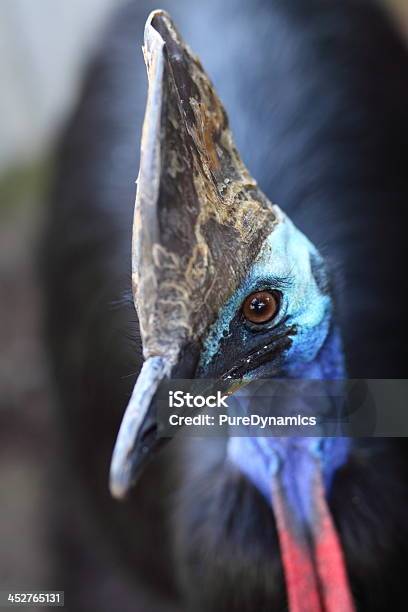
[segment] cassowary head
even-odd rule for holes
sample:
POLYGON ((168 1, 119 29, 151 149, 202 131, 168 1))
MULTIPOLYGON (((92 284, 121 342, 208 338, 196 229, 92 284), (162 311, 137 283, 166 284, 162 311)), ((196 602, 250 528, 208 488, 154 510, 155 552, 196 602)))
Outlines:
MULTIPOLYGON (((120 430, 112 461, 111 491, 122 498, 158 445, 155 394, 161 381, 166 378, 209 378, 223 380, 226 384, 271 377, 336 378, 343 376, 341 344, 335 324, 327 272, 319 252, 280 209, 266 198, 246 169, 234 145, 226 114, 198 59, 185 46, 168 15, 158 10, 151 15, 146 24, 144 54, 148 72, 149 88, 143 133, 133 232, 132 282, 145 359, 120 430)), ((347 443, 341 438, 230 438, 227 455, 271 501, 279 531, 282 556, 293 609, 323 609, 330 609, 334 589, 337 609, 351 609, 341 551, 326 504, 327 486, 337 468, 347 457, 347 443), (302 607, 307 596, 311 602, 311 608, 302 607)))

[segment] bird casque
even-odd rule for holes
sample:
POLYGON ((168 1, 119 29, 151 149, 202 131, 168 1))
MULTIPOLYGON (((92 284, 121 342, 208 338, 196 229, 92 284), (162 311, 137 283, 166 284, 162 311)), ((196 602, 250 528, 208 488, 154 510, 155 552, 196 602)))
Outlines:
MULTIPOLYGON (((273 376, 341 377, 344 373, 340 336, 332 321, 332 301, 327 288, 325 267, 317 250, 280 209, 266 198, 243 164, 236 149, 224 109, 198 59, 188 50, 167 13, 156 11, 148 19, 145 31, 144 55, 148 71, 149 89, 143 132, 133 230, 132 285, 140 327, 145 360, 120 429, 111 466, 111 490, 116 497, 122 497, 159 442, 155 420, 155 394, 162 379, 174 376, 212 377, 227 380, 273 376), (271 313, 268 299, 274 302, 271 313)), ((354 610, 342 553, 327 503, 324 481, 330 481, 336 469, 347 460, 348 441, 341 438, 326 440, 322 438, 260 439, 231 437, 227 455, 263 491, 270 491, 278 529, 291 611, 354 610), (254 454, 260 454, 265 468, 251 469, 254 454)))

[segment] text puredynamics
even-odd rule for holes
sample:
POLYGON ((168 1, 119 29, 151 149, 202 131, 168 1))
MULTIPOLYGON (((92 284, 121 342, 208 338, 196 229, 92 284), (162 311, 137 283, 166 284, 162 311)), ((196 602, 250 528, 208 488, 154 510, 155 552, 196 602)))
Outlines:
POLYGON ((262 429, 269 427, 291 427, 316 426, 317 422, 317 418, 313 416, 296 415, 286 416, 263 416, 255 414, 243 416, 235 416, 224 414, 213 416, 206 414, 201 414, 193 416, 186 416, 174 414, 169 416, 169 422, 170 426, 212 426, 217 424, 220 426, 228 425, 230 427, 258 427, 262 429))

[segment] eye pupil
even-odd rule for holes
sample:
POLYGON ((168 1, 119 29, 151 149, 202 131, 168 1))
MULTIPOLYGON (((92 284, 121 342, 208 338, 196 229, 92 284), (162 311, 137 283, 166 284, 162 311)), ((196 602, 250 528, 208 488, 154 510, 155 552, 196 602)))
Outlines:
POLYGON ((274 318, 278 310, 278 299, 275 293, 267 291, 261 291, 250 294, 244 301, 242 310, 245 317, 248 321, 259 324, 267 322, 274 318))
POLYGON ((256 297, 252 299, 250 305, 250 309, 256 313, 257 314, 261 314, 263 310, 267 307, 266 303, 263 300, 256 297))

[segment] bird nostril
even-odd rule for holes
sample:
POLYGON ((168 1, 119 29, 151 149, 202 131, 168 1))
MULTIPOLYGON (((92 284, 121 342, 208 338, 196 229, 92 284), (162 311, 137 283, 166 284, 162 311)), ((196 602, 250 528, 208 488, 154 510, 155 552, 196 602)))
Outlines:
POLYGON ((156 423, 152 423, 142 432, 141 437, 141 443, 146 446, 145 447, 149 448, 149 442, 150 442, 155 439, 157 432, 157 425, 156 423))
POLYGON ((242 307, 243 314, 247 320, 253 323, 260 324, 271 321, 277 314, 279 306, 279 300, 276 292, 264 291, 259 291, 250 294, 245 300, 242 307))

